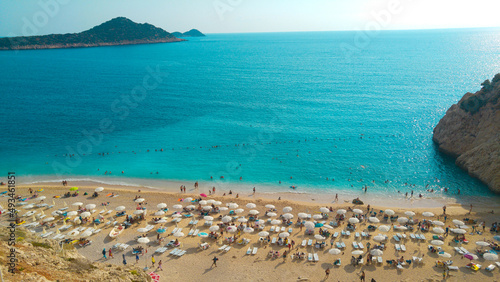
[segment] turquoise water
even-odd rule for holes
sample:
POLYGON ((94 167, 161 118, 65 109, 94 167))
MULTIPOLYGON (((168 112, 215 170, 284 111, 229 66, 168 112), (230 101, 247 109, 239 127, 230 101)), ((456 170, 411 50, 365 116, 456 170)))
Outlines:
POLYGON ((371 191, 424 191, 425 187, 461 189, 464 196, 491 195, 485 186, 454 166, 454 162, 438 153, 431 140, 433 128, 448 108, 467 92, 477 91, 482 81, 492 78, 500 69, 500 29, 467 29, 462 30, 404 31, 383 31, 351 55, 343 51, 343 44, 352 44, 357 32, 214 34, 180 43, 55 50, 9 51, 0 52, 1 77, 0 114, 0 172, 15 171, 21 179, 62 179, 74 176, 105 179, 104 171, 112 171, 112 177, 187 180, 215 181, 244 183, 251 187, 257 184, 280 185, 285 189, 294 184, 301 191, 309 189, 359 189, 367 184, 371 191), (110 123, 111 130, 93 143, 82 132, 100 130, 100 124, 110 123), (160 70, 161 76, 152 79, 147 68, 160 70), (132 92, 140 96, 136 102, 131 96, 132 92), (148 90, 139 92, 145 81, 148 90))

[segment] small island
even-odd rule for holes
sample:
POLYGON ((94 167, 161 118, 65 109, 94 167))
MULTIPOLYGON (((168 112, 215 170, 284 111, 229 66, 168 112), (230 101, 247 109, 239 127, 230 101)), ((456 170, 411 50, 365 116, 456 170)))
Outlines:
POLYGON ((204 37, 205 35, 198 30, 196 29, 192 29, 188 31, 183 33, 176 31, 178 32, 173 32, 172 35, 174 35, 176 37, 204 37))
POLYGON ((72 48, 123 45, 161 43, 185 41, 162 29, 147 23, 142 24, 136 23, 125 17, 118 17, 80 33, 62 34, 55 34, 40 36, 0 38, 0 50, 16 50, 39 49, 72 48))

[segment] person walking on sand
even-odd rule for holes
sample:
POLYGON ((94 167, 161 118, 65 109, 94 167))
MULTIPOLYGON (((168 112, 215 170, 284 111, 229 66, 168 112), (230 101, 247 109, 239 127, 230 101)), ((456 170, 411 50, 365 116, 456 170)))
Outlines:
POLYGON ((159 268, 162 272, 162 260, 160 260, 158 264, 158 270, 159 268))
POLYGON ((152 261, 152 267, 156 266, 155 265, 155 259, 153 254, 151 259, 152 261))
POLYGON ((365 273, 366 272, 362 271, 360 277, 360 281, 366 282, 365 281, 365 273))
POLYGON ((112 249, 110 248, 108 253, 109 257, 109 258, 113 258, 113 256, 112 249))
POLYGON ((324 280, 326 280, 329 276, 330 272, 330 268, 327 268, 325 271, 325 275, 326 273, 324 280))
POLYGON ((213 259, 212 258, 213 262, 211 266, 212 268, 213 266, 217 267, 217 263, 218 259, 215 255, 213 259))
POLYGON ((104 260, 105 259, 107 259, 106 254, 106 249, 104 248, 102 252, 104 260))
POLYGON ((122 254, 123 260, 123 264, 126 265, 127 263, 125 256, 125 254, 122 254))
POLYGON ((287 251, 285 250, 283 253, 283 262, 287 261, 286 260, 287 255, 287 251))
POLYGON ((139 255, 140 254, 136 253, 136 263, 140 262, 139 261, 139 255))

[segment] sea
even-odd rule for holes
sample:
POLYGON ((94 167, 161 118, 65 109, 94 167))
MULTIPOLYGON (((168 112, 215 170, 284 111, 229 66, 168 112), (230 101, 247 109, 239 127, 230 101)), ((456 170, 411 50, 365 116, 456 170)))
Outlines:
POLYGON ((432 140, 433 129, 450 106, 458 102, 465 93, 478 91, 482 82, 500 72, 500 28, 386 31, 367 35, 360 31, 223 34, 209 34, 205 37, 189 38, 186 42, 89 48, 9 51, 0 51, 0 174, 0 180, 5 181, 8 172, 15 172, 20 183, 31 183, 66 179, 87 180, 118 184, 158 183, 169 180, 191 183, 202 181, 218 187, 238 186, 249 190, 254 187, 274 193, 287 192, 323 194, 354 191, 367 187, 369 193, 384 195, 413 191, 437 197, 495 197, 486 186, 454 165, 454 160, 440 153, 432 140))

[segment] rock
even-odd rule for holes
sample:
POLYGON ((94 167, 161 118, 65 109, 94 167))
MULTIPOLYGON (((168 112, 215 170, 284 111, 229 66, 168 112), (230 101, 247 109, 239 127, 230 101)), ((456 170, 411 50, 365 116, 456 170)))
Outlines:
POLYGON ((455 158, 456 158, 456 165, 465 170, 472 176, 478 178, 488 186, 493 192, 500 193, 500 74, 497 74, 490 83, 489 79, 482 83, 482 89, 474 94, 470 93, 466 93, 458 103, 451 106, 445 115, 434 129, 433 140, 438 146, 440 151, 455 158))

